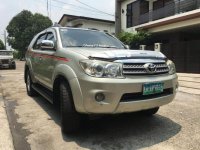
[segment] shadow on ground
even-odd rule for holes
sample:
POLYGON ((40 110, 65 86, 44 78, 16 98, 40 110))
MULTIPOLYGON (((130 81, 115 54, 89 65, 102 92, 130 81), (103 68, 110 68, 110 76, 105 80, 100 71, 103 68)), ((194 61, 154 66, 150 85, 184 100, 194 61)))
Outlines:
MULTIPOLYGON (((138 113, 129 113, 131 114, 115 115, 105 116, 99 119, 95 120, 90 120, 86 121, 80 130, 76 134, 72 135, 63 135, 63 140, 66 142, 73 142, 77 143, 81 147, 91 149, 107 149, 105 150, 112 149, 137 149, 152 146, 161 142, 165 141, 174 136, 181 130, 181 126, 175 122, 166 117, 160 115, 156 115, 152 117, 148 117, 142 116, 138 113)), ((60 125, 60 121, 59 112, 54 106, 49 103, 41 97, 36 97, 35 100, 51 117, 54 122, 60 125)))

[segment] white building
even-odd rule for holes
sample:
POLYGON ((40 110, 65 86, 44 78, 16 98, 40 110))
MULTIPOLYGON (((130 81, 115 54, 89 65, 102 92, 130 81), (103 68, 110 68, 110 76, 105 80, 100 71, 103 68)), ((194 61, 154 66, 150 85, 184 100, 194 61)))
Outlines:
POLYGON ((101 31, 103 31, 113 34, 115 33, 115 23, 114 21, 98 19, 94 18, 79 16, 70 15, 64 14, 60 20, 59 23, 61 26, 70 27, 84 28, 97 29, 101 31))

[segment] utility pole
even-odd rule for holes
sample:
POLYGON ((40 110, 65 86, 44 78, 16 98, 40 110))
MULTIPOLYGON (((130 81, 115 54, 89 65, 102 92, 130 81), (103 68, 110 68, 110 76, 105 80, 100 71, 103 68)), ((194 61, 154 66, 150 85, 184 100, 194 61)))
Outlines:
POLYGON ((5 50, 7 49, 7 38, 6 31, 5 29, 3 34, 0 34, 4 36, 4 40, 5 50))
POLYGON ((7 50, 7 40, 6 29, 4 32, 4 38, 5 46, 5 50, 7 50))
POLYGON ((47 0, 47 15, 49 18, 49 1, 47 0))

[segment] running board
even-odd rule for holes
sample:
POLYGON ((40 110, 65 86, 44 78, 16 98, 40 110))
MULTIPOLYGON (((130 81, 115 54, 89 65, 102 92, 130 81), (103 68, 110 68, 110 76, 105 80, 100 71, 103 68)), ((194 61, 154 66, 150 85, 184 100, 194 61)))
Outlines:
POLYGON ((33 87, 32 88, 37 92, 43 97, 51 103, 53 104, 53 95, 51 91, 40 85, 36 84, 35 84, 31 86, 33 87))

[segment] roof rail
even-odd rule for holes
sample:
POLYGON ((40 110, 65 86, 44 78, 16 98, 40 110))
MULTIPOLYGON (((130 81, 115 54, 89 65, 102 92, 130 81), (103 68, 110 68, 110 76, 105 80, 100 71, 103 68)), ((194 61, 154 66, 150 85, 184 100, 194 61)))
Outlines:
POLYGON ((61 25, 56 22, 51 26, 54 27, 63 27, 61 25))

